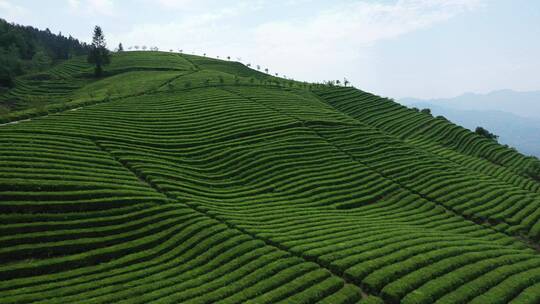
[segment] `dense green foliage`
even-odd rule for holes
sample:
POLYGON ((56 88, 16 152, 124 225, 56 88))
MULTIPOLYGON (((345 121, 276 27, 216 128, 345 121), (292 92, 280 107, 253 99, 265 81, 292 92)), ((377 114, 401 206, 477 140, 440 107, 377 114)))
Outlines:
POLYGON ((479 126, 475 129, 475 133, 482 136, 496 141, 498 138, 498 136, 492 133, 484 128, 479 126))
POLYGON ((87 58, 87 62, 95 65, 94 73, 96 77, 101 77, 103 73, 103 66, 110 64, 110 55, 106 45, 104 34, 100 26, 95 26, 92 41, 89 52, 87 58))
POLYGON ((64 37, 61 33, 57 35, 52 33, 48 29, 41 30, 28 26, 23 26, 9 23, 0 18, 0 87, 13 87, 15 83, 13 78, 25 72, 40 71, 50 67, 53 61, 64 60, 75 56, 88 53, 88 46, 72 37, 64 37))
POLYGON ((133 303, 165 302, 222 303, 449 303, 538 303, 540 291, 540 257, 537 250, 540 238, 540 183, 529 174, 538 168, 537 161, 442 119, 404 107, 392 101, 350 87, 307 85, 271 77, 237 63, 194 56, 159 52, 123 52, 115 54, 104 78, 96 80, 91 77, 92 67, 79 57, 40 74, 45 79, 17 79, 27 90, 12 90, 10 95, 19 97, 20 109, 3 118, 13 123, 0 125, 0 296, 2 303, 52 302, 133 303), (26 102, 29 95, 48 99, 50 94, 65 101, 37 109, 26 102), (56 75, 68 86, 54 90, 50 79, 42 75, 56 75))

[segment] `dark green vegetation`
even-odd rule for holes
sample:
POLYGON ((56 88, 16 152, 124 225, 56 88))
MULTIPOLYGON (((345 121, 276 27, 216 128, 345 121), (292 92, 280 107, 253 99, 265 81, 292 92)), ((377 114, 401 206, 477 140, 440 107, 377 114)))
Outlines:
POLYGON ((236 63, 194 56, 156 52, 115 53, 101 80, 91 78, 92 68, 82 57, 69 60, 42 74, 43 80, 29 75, 16 79, 21 85, 6 93, 17 100, 16 109, 3 117, 6 123, 0 127, 0 297, 3 303, 57 302, 68 303, 176 303, 181 302, 204 303, 315 303, 537 303, 540 299, 540 183, 531 177, 531 168, 538 168, 538 160, 523 155, 440 118, 408 109, 390 100, 348 87, 309 85, 271 77, 236 63), (39 109, 31 106, 32 98, 44 99, 39 109))
POLYGON ((11 24, 0 18, 0 90, 15 86, 15 76, 30 72, 41 71, 50 67, 55 61, 68 59, 74 56, 85 54, 88 52, 88 46, 85 44, 70 36, 66 37, 60 34, 56 35, 47 30, 39 30, 34 27, 11 24))
MULTIPOLYGON (((87 58, 87 62, 95 65, 94 73, 96 77, 101 77, 103 73, 103 66, 110 64, 110 55, 108 50, 106 46, 105 38, 102 30, 100 26, 95 26, 92 42, 87 58)), ((123 51, 123 47, 120 43, 118 49, 119 52, 123 51)))
POLYGON ((482 127, 478 126, 475 130, 475 133, 482 136, 496 141, 498 138, 498 136, 492 133, 486 129, 482 127))

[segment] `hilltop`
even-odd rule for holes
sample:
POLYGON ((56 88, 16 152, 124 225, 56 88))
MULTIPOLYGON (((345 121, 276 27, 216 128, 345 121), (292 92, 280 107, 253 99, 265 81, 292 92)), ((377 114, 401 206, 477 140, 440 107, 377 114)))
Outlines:
POLYGON ((0 295, 3 303, 57 302, 74 303, 217 303, 434 303, 538 303, 540 292, 540 162, 452 123, 355 88, 306 83, 273 77, 238 63, 185 54, 161 52, 126 52, 114 54, 103 79, 92 78, 92 67, 81 57, 72 58, 46 71, 17 77, 17 85, 2 96, 11 111, 3 115, 0 131, 0 295))

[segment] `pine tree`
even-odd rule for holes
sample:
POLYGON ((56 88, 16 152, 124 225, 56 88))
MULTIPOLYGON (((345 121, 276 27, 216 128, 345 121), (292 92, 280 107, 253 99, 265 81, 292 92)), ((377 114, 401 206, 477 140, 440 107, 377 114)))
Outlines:
POLYGON ((109 52, 106 47, 105 37, 102 30, 100 26, 95 26, 91 48, 91 49, 86 60, 90 63, 95 64, 95 76, 100 77, 103 72, 103 66, 110 63, 110 57, 109 52))

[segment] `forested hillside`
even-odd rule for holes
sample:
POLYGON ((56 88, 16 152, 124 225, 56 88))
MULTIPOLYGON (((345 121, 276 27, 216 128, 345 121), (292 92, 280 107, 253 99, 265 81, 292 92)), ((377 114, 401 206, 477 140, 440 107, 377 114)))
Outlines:
POLYGON ((0 18, 0 89, 8 87, 13 87, 15 84, 14 77, 24 73, 44 70, 50 67, 56 61, 69 59, 74 56, 85 54, 88 52, 88 46, 85 44, 70 36, 66 37, 60 34, 52 34, 49 29, 42 30, 29 26, 24 26, 10 23, 0 18))
POLYGON ((390 100, 350 87, 304 83, 269 76, 238 63, 176 53, 156 52, 127 52, 114 54, 102 80, 91 77, 92 66, 79 56, 45 71, 16 78, 17 87, 6 93, 17 101, 0 126, 0 299, 5 303, 405 303, 538 303, 540 299, 540 201, 539 162, 441 118, 409 109, 390 100), (35 97, 44 101, 38 109, 31 105, 35 97))

